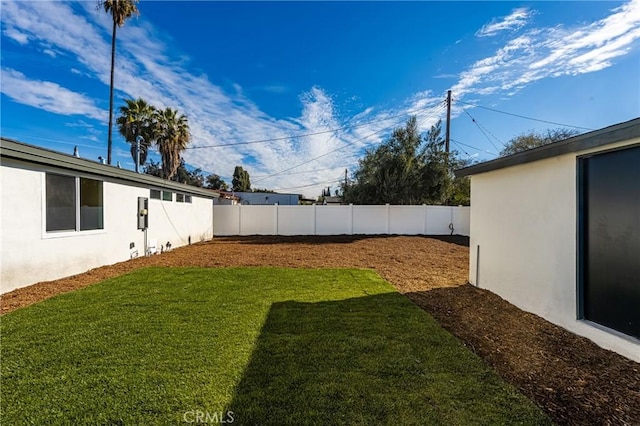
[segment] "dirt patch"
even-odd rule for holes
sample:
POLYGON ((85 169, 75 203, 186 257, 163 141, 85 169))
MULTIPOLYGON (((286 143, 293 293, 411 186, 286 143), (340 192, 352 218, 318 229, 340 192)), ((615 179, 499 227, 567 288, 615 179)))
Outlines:
POLYGON ((556 423, 578 425, 593 424, 640 425, 640 365, 617 354, 599 347, 589 340, 578 336, 558 327, 535 315, 522 311, 491 292, 468 285, 410 293, 406 295, 416 304, 432 314, 443 327, 459 338, 490 365, 507 381, 513 384, 545 410, 556 423))
POLYGON ((208 267, 235 266, 268 266, 326 268, 347 267, 372 268, 418 305, 429 312, 445 327, 479 355, 506 380, 513 384, 545 410, 558 424, 640 424, 640 365, 570 333, 534 315, 522 311, 492 293, 466 285, 468 266, 468 239, 464 237, 402 237, 394 236, 360 237, 345 236, 341 237, 247 237, 217 238, 212 241, 176 249, 164 254, 94 269, 86 273, 59 280, 41 283, 13 291, 2 296, 2 314, 65 292, 70 291, 147 266, 185 266, 208 267))
POLYGON ((347 236, 315 237, 284 237, 255 236, 251 237, 220 237, 210 241, 179 248, 162 254, 141 258, 93 269, 85 273, 53 281, 39 283, 2 295, 2 314, 65 292, 72 291, 143 267, 156 266, 216 267, 233 266, 269 266, 313 268, 342 267, 371 268, 398 287, 402 293, 458 285, 467 281, 468 238, 455 236, 434 238, 386 236, 372 237, 347 236))

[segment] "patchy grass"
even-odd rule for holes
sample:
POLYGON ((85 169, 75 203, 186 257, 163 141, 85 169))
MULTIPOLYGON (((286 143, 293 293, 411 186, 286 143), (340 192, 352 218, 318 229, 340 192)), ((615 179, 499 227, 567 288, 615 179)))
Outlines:
POLYGON ((197 414, 240 424, 327 423, 371 424, 533 424, 548 423, 548 419, 528 400, 504 382, 463 345, 374 272, 362 270, 317 270, 262 268, 205 269, 197 268, 148 268, 12 312, 2 317, 1 424, 174 424, 196 419, 197 414))

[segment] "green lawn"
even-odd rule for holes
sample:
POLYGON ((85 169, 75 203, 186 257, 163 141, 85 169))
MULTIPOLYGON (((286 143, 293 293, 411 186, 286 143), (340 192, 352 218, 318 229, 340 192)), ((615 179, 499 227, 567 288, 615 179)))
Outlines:
POLYGON ((314 270, 259 268, 203 269, 185 268, 152 268, 141 270, 7 314, 1 320, 1 424, 182 424, 225 420, 237 424, 496 424, 543 424, 549 421, 533 404, 504 382, 459 342, 374 272, 363 270, 314 270))

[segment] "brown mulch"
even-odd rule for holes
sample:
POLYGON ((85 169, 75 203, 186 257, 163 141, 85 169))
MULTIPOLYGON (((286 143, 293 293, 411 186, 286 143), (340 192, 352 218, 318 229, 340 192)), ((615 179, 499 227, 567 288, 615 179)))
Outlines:
POLYGON ((324 268, 349 267, 372 268, 418 305, 430 313, 448 330, 458 337, 501 375, 539 405, 558 424, 618 424, 640 425, 640 365, 553 325, 539 317, 522 311, 492 293, 466 285, 468 266, 468 239, 464 237, 366 237, 344 236, 340 237, 245 237, 217 238, 212 241, 175 249, 168 253, 97 268, 80 275, 49 282, 40 283, 2 295, 2 314, 65 292, 70 291, 147 266, 186 266, 209 267, 232 266, 268 266, 324 268))

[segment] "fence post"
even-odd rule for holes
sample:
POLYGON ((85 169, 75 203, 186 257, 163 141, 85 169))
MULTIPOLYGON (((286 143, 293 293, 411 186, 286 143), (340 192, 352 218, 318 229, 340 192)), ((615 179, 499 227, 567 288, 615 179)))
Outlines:
POLYGON ((212 223, 211 221, 212 237, 216 236, 215 235, 215 206, 213 203, 213 199, 212 202, 212 223))
POLYGON ((277 202, 274 205, 275 212, 274 215, 274 226, 275 234, 273 235, 279 235, 278 224, 278 210, 279 206, 277 202))
POLYGON ((452 206, 450 206, 450 222, 449 227, 448 227, 451 232, 451 234, 452 236, 455 228, 454 223, 454 207, 452 206))
POLYGON ((317 213, 316 211, 317 207, 315 203, 313 205, 313 222, 314 224, 313 235, 317 235, 317 213))
POLYGON ((349 204, 350 216, 350 222, 349 231, 350 235, 353 235, 353 215, 354 217, 353 208, 353 204, 351 203, 349 204))
POLYGON ((390 206, 387 202, 386 207, 386 234, 390 234, 390 220, 391 222, 390 213, 390 206))
POLYGON ((427 205, 425 204, 423 204, 423 233, 421 234, 426 235, 427 233, 427 205))

